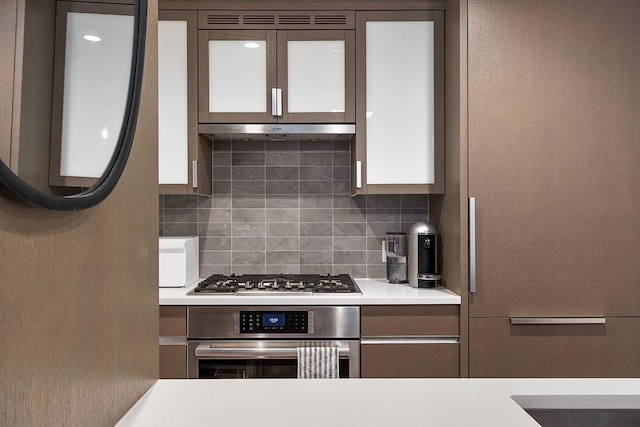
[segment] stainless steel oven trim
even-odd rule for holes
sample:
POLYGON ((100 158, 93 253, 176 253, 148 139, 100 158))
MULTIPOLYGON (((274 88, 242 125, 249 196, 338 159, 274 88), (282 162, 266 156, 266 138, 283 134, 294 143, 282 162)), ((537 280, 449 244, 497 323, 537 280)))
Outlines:
POLYGON ((187 337, 191 340, 196 339, 200 340, 239 339, 243 340, 252 339, 271 339, 275 340, 296 339, 324 339, 335 340, 360 338, 360 306, 214 306, 189 306, 187 315, 188 323, 187 337), (309 332, 305 334, 297 333, 241 333, 235 326, 240 311, 275 312, 300 311, 310 311, 309 332))
POLYGON ((188 379, 199 379, 199 360, 204 359, 214 360, 212 359, 224 360, 235 359, 239 360, 274 359, 297 359, 297 347, 320 345, 335 346, 339 348, 340 359, 349 359, 349 378, 360 378, 360 340, 325 340, 309 341, 287 340, 191 340, 187 344, 188 358, 187 369, 188 379))
MULTIPOLYGON (((291 346, 279 347, 251 347, 241 348, 237 347, 237 343, 233 342, 229 346, 229 342, 217 343, 207 343, 198 345, 195 350, 195 356, 199 358, 224 359, 297 359, 297 348, 301 346, 293 342, 291 346)), ((337 346, 340 358, 348 358, 350 353, 349 346, 337 346)))

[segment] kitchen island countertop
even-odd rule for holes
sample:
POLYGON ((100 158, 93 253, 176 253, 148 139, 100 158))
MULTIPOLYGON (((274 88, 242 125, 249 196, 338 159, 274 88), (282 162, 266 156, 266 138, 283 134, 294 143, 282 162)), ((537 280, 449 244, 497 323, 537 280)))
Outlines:
POLYGON ((319 305, 410 305, 449 304, 457 305, 461 304, 461 297, 446 288, 442 287, 420 289, 411 287, 407 284, 391 284, 383 279, 354 279, 362 291, 362 295, 357 294, 285 295, 261 295, 255 296, 241 295, 188 295, 189 291, 196 287, 196 283, 184 288, 159 288, 159 305, 165 305, 319 305))
POLYGON ((312 380, 289 379, 225 380, 158 380, 121 420, 116 427, 211 426, 238 427, 242 426, 263 427, 313 427, 336 426, 344 427, 405 426, 441 427, 452 426, 531 427, 539 425, 516 401, 526 408, 563 409, 625 409, 640 410, 640 379, 370 379, 312 380))

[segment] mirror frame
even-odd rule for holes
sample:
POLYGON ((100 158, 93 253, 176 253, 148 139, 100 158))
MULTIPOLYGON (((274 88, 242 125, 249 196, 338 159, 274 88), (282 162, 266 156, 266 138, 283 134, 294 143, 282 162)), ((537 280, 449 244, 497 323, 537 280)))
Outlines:
POLYGON ((77 194, 62 196, 55 195, 43 192, 34 188, 18 176, 0 159, 0 182, 7 188, 21 199, 34 206, 57 211, 74 211, 90 208, 100 203, 113 191, 125 168, 133 142, 139 108, 143 76, 144 61, 147 21, 147 0, 135 0, 132 58, 128 92, 123 119, 123 124, 111 159, 101 177, 90 187, 77 194))

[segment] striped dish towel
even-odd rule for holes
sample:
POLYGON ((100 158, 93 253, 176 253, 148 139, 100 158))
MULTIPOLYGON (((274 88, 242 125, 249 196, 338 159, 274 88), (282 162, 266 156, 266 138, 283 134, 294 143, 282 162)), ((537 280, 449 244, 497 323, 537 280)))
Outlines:
POLYGON ((297 347, 298 370, 297 377, 300 378, 339 378, 339 351, 338 347, 332 346, 297 347))

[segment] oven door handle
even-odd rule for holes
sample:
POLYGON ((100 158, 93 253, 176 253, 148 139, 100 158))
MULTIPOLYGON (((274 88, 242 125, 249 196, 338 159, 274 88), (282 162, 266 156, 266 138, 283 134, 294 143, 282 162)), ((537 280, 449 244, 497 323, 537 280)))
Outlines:
MULTIPOLYGON (((256 347, 252 348, 220 347, 213 346, 210 344, 201 344, 195 350, 195 356, 199 358, 224 359, 297 359, 297 346, 291 347, 265 348, 256 347)), ((350 352, 347 346, 340 346, 338 349, 339 357, 348 357, 350 352)))

